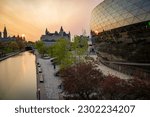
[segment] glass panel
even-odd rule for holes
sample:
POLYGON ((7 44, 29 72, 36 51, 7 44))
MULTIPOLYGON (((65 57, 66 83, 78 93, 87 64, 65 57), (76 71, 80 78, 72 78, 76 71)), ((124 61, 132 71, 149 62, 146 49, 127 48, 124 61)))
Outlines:
MULTIPOLYGON (((143 3, 143 7, 146 6, 150 6, 150 1, 148 0, 148 1, 143 3)), ((143 0, 143 1, 144 1, 145 0, 143 0)))
POLYGON ((138 10, 136 9, 130 12, 130 13, 135 16, 138 14, 138 10))
POLYGON ((145 11, 141 9, 139 10, 138 11, 138 15, 145 13, 145 11))
POLYGON ((144 11, 149 12, 150 10, 150 5, 146 6, 143 7, 144 11))
POLYGON ((124 20, 120 20, 122 21, 119 21, 120 25, 123 25, 124 24, 124 20))
POLYGON ((131 24, 132 23, 134 18, 132 17, 129 18, 125 20, 129 23, 127 24, 131 24))
POLYGON ((136 23, 140 21, 139 19, 135 17, 133 20, 133 23, 136 23))
POLYGON ((134 16, 130 13, 128 13, 127 18, 133 17, 134 16))
POLYGON ((139 19, 141 20, 139 21, 143 21, 145 19, 146 15, 147 14, 143 14, 136 17, 139 19))
POLYGON ((146 14, 145 21, 146 21, 150 20, 150 13, 148 14, 146 14))

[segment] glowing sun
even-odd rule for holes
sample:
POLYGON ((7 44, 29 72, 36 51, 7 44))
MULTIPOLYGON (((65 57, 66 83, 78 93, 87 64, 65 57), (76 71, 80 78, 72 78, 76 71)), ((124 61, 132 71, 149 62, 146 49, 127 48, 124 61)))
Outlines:
POLYGON ((25 37, 25 34, 20 35, 23 37, 25 37))

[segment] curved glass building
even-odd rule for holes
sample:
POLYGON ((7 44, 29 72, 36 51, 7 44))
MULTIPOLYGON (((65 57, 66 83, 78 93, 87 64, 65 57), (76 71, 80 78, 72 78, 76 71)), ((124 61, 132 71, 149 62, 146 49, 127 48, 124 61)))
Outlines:
POLYGON ((141 38, 146 38, 150 36, 150 0, 104 0, 104 1, 97 6, 96 6, 92 12, 92 16, 90 25, 92 34, 92 36, 99 34, 99 37, 103 38, 101 39, 108 38, 106 39, 112 38, 121 39, 126 38, 135 38, 135 40, 141 38))

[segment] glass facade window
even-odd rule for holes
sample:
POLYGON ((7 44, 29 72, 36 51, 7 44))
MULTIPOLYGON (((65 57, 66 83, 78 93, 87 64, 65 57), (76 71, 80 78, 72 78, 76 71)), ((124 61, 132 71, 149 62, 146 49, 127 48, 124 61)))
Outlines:
POLYGON ((97 31, 100 33, 104 31, 106 31, 114 29, 121 27, 127 26, 133 24, 139 23, 147 21, 150 21, 150 0, 105 0, 97 6, 95 8, 92 12, 92 16, 90 26, 92 31, 97 31))

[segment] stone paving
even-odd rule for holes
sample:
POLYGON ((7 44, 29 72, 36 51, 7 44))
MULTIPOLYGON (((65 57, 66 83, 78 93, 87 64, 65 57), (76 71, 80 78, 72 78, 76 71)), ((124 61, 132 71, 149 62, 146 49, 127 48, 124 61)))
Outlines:
POLYGON ((58 71, 58 67, 57 66, 55 70, 51 62, 50 63, 50 59, 46 59, 38 58, 38 62, 40 63, 42 69, 42 73, 44 78, 44 86, 47 97, 49 100, 56 100, 60 99, 59 94, 61 91, 58 87, 61 83, 61 79, 58 77, 54 76, 54 74, 58 71))
MULTIPOLYGON (((100 69, 104 75, 113 75, 118 77, 122 79, 129 79, 133 77, 130 76, 125 74, 113 69, 106 66, 99 62, 97 63, 99 64, 96 64, 98 69, 100 69)), ((90 57, 94 58, 96 61, 97 55, 90 55, 90 57)))
POLYGON ((125 74, 110 68, 106 66, 101 63, 98 64, 98 69, 100 69, 104 75, 113 75, 118 77, 122 79, 129 79, 133 77, 130 76, 125 74))

